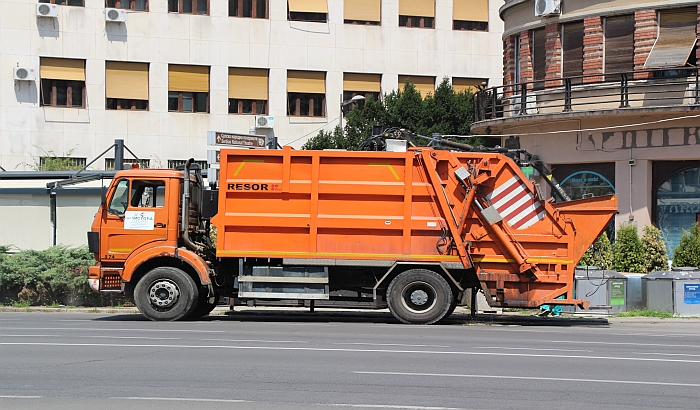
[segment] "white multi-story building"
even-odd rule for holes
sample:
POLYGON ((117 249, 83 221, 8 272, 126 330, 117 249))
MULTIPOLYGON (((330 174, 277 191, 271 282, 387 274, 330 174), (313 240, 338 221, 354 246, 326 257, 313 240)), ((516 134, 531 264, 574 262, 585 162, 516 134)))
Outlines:
MULTIPOLYGON (((0 0, 0 166, 7 170, 25 169, 49 153, 73 158, 78 165, 88 162, 120 138, 135 154, 157 168, 171 166, 187 158, 206 160, 206 131, 276 135, 280 144, 298 147, 321 129, 330 130, 338 124, 342 102, 356 93, 378 95, 395 90, 408 76, 425 96, 446 76, 460 89, 487 81, 490 86, 502 84, 502 24, 497 11, 502 2, 481 0, 41 0, 0 0), (256 127, 256 116, 275 117, 266 128, 256 127)), ((112 168, 114 159, 97 160, 92 169, 112 168)))

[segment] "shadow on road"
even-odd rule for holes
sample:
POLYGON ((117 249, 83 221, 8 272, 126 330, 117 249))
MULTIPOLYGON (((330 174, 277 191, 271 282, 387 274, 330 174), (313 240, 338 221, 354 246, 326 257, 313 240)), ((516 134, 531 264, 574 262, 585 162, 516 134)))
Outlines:
MULTIPOLYGON (((207 316, 193 321, 221 322, 297 322, 320 323, 365 323, 400 324, 389 312, 383 311, 370 312, 366 311, 352 311, 346 310, 333 312, 325 311, 318 311, 314 312, 302 311, 255 309, 249 309, 241 311, 235 311, 224 314, 207 316)), ((607 318, 561 317, 544 317, 520 315, 498 314, 480 314, 473 318, 467 314, 455 313, 437 324, 439 325, 454 326, 485 325, 518 326, 559 327, 608 327, 610 324, 607 318)), ((94 319, 98 321, 121 322, 149 321, 140 314, 117 314, 94 319)))

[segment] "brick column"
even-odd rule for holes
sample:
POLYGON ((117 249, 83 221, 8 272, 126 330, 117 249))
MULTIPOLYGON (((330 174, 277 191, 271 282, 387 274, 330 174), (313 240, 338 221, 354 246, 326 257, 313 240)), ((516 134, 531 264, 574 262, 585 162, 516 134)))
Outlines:
MULTIPOLYGON (((513 84, 515 80, 515 36, 509 36, 503 43, 503 84, 506 85, 513 84)), ((512 87, 505 87, 503 91, 506 96, 512 95, 513 91, 512 87)))
MULTIPOLYGON (((635 12, 634 52, 634 70, 643 70, 645 62, 654 44, 657 37, 658 27, 657 14, 656 10, 644 10, 635 12)), ((634 76, 635 79, 645 79, 651 77, 651 73, 636 73, 634 76)))
MULTIPOLYGON (((595 17, 584 18, 583 60, 583 75, 603 74, 603 42, 604 40, 602 22, 602 17, 596 15, 595 17)), ((585 83, 600 81, 604 78, 601 76, 583 78, 585 83)))
POLYGON ((533 70, 531 54, 531 39, 529 30, 525 30, 520 33, 520 51, 521 81, 525 82, 533 80, 533 70))
POLYGON ((698 16, 698 22, 696 30, 698 41, 697 39, 696 46, 696 57, 697 61, 700 61, 700 3, 697 8, 698 16))
POLYGON ((561 27, 561 25, 557 23, 546 24, 545 31, 545 54, 546 58, 545 79, 557 79, 556 81, 545 81, 545 87, 554 87, 561 86, 562 82, 559 80, 561 78, 562 60, 561 27))

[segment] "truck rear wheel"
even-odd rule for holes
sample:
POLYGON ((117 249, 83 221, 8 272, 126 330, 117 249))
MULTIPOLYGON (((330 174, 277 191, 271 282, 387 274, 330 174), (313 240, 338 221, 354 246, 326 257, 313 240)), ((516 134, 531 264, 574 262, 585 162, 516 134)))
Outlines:
POLYGON ((188 315, 195 307, 199 296, 196 284, 191 277, 181 270, 173 267, 158 267, 148 272, 137 284, 134 291, 134 299, 136 305, 144 316, 153 321, 172 321, 180 319, 188 315))
POLYGON ((446 316, 453 302, 453 296, 451 288, 445 279, 435 272, 425 269, 411 269, 400 274, 391 281, 387 290, 387 303, 392 314, 403 323, 416 324, 432 324, 446 316))

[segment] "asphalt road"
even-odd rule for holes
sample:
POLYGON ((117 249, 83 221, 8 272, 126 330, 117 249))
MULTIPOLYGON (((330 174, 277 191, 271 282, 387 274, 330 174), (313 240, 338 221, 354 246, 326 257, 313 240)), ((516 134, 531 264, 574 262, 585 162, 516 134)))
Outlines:
POLYGON ((416 326, 398 324, 388 313, 282 313, 266 311, 211 317, 195 322, 153 323, 136 314, 45 313, 0 313, 0 409, 125 409, 162 407, 170 409, 521 409, 700 409, 700 320, 639 321, 482 316, 474 323, 462 314, 442 325, 416 326))

